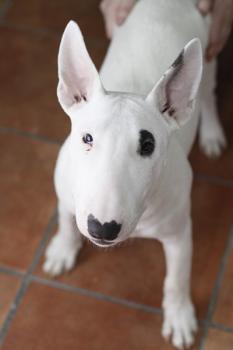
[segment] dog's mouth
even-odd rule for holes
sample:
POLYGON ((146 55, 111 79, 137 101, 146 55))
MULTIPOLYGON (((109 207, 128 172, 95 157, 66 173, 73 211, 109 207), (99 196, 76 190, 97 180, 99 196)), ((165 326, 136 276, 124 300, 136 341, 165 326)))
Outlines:
POLYGON ((91 239, 92 242, 96 245, 100 247, 108 247, 113 246, 117 244, 117 242, 111 241, 107 241, 103 239, 91 239))

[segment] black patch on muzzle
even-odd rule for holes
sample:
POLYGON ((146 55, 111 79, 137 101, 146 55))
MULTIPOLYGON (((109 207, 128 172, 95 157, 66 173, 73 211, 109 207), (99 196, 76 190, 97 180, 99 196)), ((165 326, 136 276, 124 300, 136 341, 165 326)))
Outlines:
POLYGON ((103 224, 100 223, 98 219, 96 219, 91 213, 88 217, 88 222, 87 220, 88 227, 88 231, 91 236, 97 239, 106 240, 111 241, 116 239, 121 229, 122 224, 118 224, 114 219, 110 222, 106 222, 103 224))

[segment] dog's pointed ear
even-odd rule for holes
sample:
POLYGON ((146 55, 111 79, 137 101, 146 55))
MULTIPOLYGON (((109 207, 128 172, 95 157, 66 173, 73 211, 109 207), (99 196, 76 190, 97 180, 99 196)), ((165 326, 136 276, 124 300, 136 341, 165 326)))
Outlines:
POLYGON ((197 94, 202 75, 202 51, 199 39, 193 39, 186 45, 180 54, 171 66, 165 73, 149 94, 146 99, 148 102, 158 109, 166 121, 169 125, 176 128, 184 124, 190 118, 194 105, 194 100, 197 94))
POLYGON ((99 75, 88 53, 84 42, 82 34, 76 22, 70 21, 66 27, 61 40, 58 57, 58 73, 59 81, 57 90, 58 100, 66 113, 75 104, 87 103, 93 96, 96 93, 103 93, 103 89, 100 80, 99 75))

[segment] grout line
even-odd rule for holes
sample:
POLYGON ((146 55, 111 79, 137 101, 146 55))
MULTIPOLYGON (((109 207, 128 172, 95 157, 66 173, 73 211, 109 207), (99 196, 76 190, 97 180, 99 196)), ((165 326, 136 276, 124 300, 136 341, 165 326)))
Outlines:
POLYGON ((29 284, 29 280, 28 282, 26 275, 20 286, 13 302, 10 308, 6 318, 1 329, 0 330, 0 347, 2 345, 6 335, 10 327, 12 321, 16 313, 17 309, 21 302, 29 284))
POLYGON ((27 272, 28 278, 31 275, 37 266, 45 248, 49 240, 52 233, 53 228, 55 225, 57 221, 57 208, 50 219, 44 234, 37 249, 30 267, 29 268, 27 272))
POLYGON ((220 264, 220 265, 215 282, 215 284, 212 290, 206 318, 206 323, 203 330, 203 335, 200 344, 199 350, 204 350, 204 348, 208 333, 208 327, 216 324, 212 323, 212 319, 215 309, 217 302, 218 297, 223 279, 225 271, 229 256, 230 256, 232 245, 233 247, 233 225, 230 230, 230 231, 224 251, 220 264))
POLYGON ((12 0, 5 0, 1 7, 0 8, 0 24, 4 19, 4 18, 6 15, 8 11, 12 4, 12 0))
POLYGON ((0 266, 0 273, 2 273, 13 276, 19 277, 23 277, 25 274, 26 273, 13 268, 4 266, 0 266))
POLYGON ((60 145, 63 143, 60 141, 51 139, 45 136, 35 134, 31 132, 24 131, 16 129, 17 128, 7 127, 0 127, 0 133, 3 134, 7 134, 7 133, 15 135, 22 137, 25 137, 34 140, 47 142, 47 143, 60 145))
POLYGON ((72 286, 61 282, 47 279, 38 276, 32 275, 29 277, 30 281, 34 282, 59 289, 62 290, 71 292, 101 300, 111 302, 115 304, 126 306, 130 308, 141 310, 146 312, 161 315, 163 311, 159 308, 154 307, 127 300, 112 296, 110 296, 94 291, 83 288, 77 287, 72 286))
POLYGON ((32 263, 27 271, 24 275, 20 286, 13 302, 8 313, 1 329, 0 330, 0 348, 3 343, 12 322, 25 294, 30 283, 30 273, 33 271, 37 264, 44 247, 51 233, 52 228, 55 222, 56 216, 56 211, 55 211, 50 219, 41 241, 37 249, 34 257, 32 263))
MULTIPOLYGON (((140 310, 145 312, 162 316, 163 312, 162 308, 156 307, 151 306, 131 301, 117 297, 104 294, 103 293, 79 287, 77 287, 61 282, 54 280, 48 279, 38 276, 34 275, 30 275, 29 278, 30 282, 34 282, 40 284, 58 289, 69 292, 89 297, 96 299, 113 303, 118 305, 122 305, 130 308, 140 310)), ((198 320, 199 327, 203 329, 207 322, 204 320, 198 320)), ((213 327, 218 327, 218 324, 213 324, 213 327)))
POLYGON ((203 182, 207 182, 214 185, 219 185, 224 187, 233 188, 233 180, 230 180, 224 179, 220 177, 207 175, 200 173, 194 173, 194 178, 196 181, 203 182))
POLYGON ((227 326, 213 322, 214 323, 210 323, 209 326, 209 328, 215 329, 223 331, 227 333, 233 333, 233 327, 227 326))

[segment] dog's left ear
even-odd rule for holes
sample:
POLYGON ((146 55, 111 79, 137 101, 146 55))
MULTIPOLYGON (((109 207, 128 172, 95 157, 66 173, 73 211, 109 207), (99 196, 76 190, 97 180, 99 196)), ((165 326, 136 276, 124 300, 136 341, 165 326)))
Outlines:
POLYGON ((75 105, 80 105, 85 102, 87 102, 93 98, 95 94, 104 93, 104 90, 100 81, 99 75, 87 51, 82 34, 78 26, 74 21, 70 21, 65 28, 60 45, 58 57, 58 73, 59 81, 57 91, 58 99, 62 107, 68 115, 71 107, 75 105))
POLYGON ((202 51, 199 39, 193 39, 186 45, 180 54, 149 94, 146 99, 149 103, 158 108, 161 114, 169 125, 176 128, 184 124, 190 118, 194 105, 194 100, 197 94, 202 74, 202 51))

